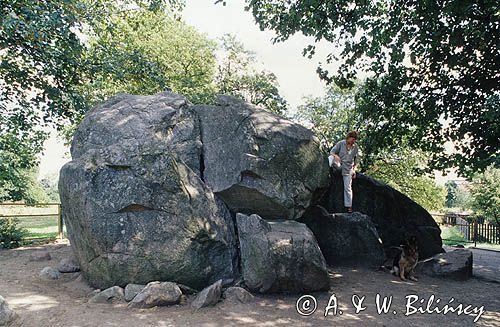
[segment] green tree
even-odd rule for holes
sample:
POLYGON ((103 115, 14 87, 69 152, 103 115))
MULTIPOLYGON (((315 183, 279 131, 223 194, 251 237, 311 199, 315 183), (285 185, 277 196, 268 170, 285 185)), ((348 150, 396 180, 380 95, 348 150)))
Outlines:
POLYGON ((58 187, 58 175, 56 174, 51 174, 47 176, 46 176, 42 179, 41 179, 39 183, 42 188, 47 196, 49 202, 53 202, 55 203, 60 201, 58 187))
POLYGON ((279 115, 284 116, 287 110, 287 102, 280 94, 278 89, 279 85, 276 77, 273 73, 266 71, 258 71, 255 69, 256 59, 255 53, 246 49, 243 44, 233 35, 226 34, 221 39, 220 49, 222 53, 215 82, 218 88, 217 93, 232 95, 273 112, 279 115))
MULTIPOLYGON (((358 101, 363 116, 373 122, 368 129, 374 148, 389 148, 399 143, 401 138, 406 137, 414 148, 418 147, 431 154, 430 167, 443 169, 448 167, 459 166, 459 174, 470 175, 477 170, 483 170, 491 164, 500 166, 500 152, 497 147, 500 136, 500 67, 500 27, 499 2, 494 0, 478 1, 471 0, 457 1, 394 1, 390 2, 370 1, 357 2, 300 0, 296 1, 246 0, 247 10, 251 11, 261 29, 271 29, 277 33, 275 41, 284 41, 298 31, 317 40, 333 42, 341 51, 340 56, 332 52, 326 59, 327 65, 335 60, 341 63, 337 72, 330 73, 324 65, 318 67, 319 77, 343 87, 350 87, 361 71, 369 75, 358 101), (445 141, 453 141, 458 151, 448 155, 442 150, 445 141)), ((313 44, 304 49, 304 54, 310 57, 316 52, 313 44)))
POLYGON ((46 203, 49 199, 44 189, 37 179, 38 171, 37 167, 26 169, 15 169, 11 167, 7 167, 7 170, 1 173, 7 175, 7 177, 0 177, 0 202, 13 201, 23 201, 28 204, 41 203, 46 203))
POLYGON ((342 89, 335 85, 331 85, 326 91, 325 96, 315 97, 307 97, 303 98, 303 103, 297 107, 297 111, 293 118, 297 121, 312 127, 324 148, 329 151, 337 142, 345 138, 346 134, 351 130, 357 130, 362 136, 358 141, 363 151, 364 156, 369 155, 364 150, 364 136, 365 132, 364 128, 365 124, 362 122, 361 117, 356 110, 355 101, 355 95, 358 87, 347 89, 342 89))
POLYGON ((423 172, 427 167, 427 155, 422 151, 411 150, 407 143, 402 142, 388 150, 375 152, 371 152, 369 146, 371 142, 368 136, 367 123, 358 112, 355 99, 356 92, 364 86, 358 85, 350 89, 342 89, 332 84, 327 90, 325 95, 321 97, 306 97, 303 104, 299 106, 294 119, 312 127, 318 136, 326 151, 330 150, 337 141, 344 139, 347 132, 354 129, 360 132, 358 143, 362 153, 362 160, 360 166, 362 172, 372 177, 382 181, 405 194, 428 210, 436 211, 442 208, 445 198, 445 191, 423 172))
POLYGON ((472 209, 472 195, 468 189, 461 187, 457 189, 457 196, 455 206, 463 211, 473 210, 472 209))
POLYGON ((445 187, 447 191, 446 201, 446 205, 448 208, 452 208, 456 206, 458 189, 458 186, 455 181, 448 181, 445 183, 445 187))
POLYGON ((459 208, 464 211, 471 209, 471 205, 472 197, 469 191, 465 188, 460 186, 454 181, 448 181, 445 185, 446 191, 447 189, 446 206, 449 208, 459 208))
MULTIPOLYGON (((164 11, 177 12, 183 5, 183 0, 153 0, 125 1, 105 0, 96 1, 84 0, 72 0, 64 1, 52 0, 38 1, 16 0, 0 0, 0 193, 4 199, 9 194, 21 194, 18 190, 28 171, 37 165, 37 154, 42 151, 43 142, 48 136, 43 127, 54 126, 60 129, 77 121, 88 107, 89 102, 82 90, 88 82, 93 80, 98 63, 92 61, 96 56, 89 53, 85 41, 89 35, 95 35, 114 28, 113 17, 124 11, 164 11)), ((11 199, 18 199, 17 195, 11 199)))
POLYGON ((153 94, 168 89, 187 96, 190 100, 196 103, 209 101, 215 91, 212 83, 215 73, 215 54, 216 44, 193 28, 163 12, 137 11, 125 11, 113 17, 111 21, 112 29, 103 29, 90 40, 90 53, 93 57, 92 62, 96 63, 94 77, 89 87, 93 102, 102 101, 110 96, 122 92, 145 95, 153 94))
POLYGON ((500 224, 500 169, 489 166, 484 173, 478 174, 474 177, 471 191, 472 195, 472 207, 476 215, 481 216, 494 223, 500 224))
POLYGON ((427 157, 424 152, 412 150, 407 147, 400 147, 384 154, 379 154, 371 166, 366 169, 365 173, 370 176, 380 180, 411 198, 416 202, 429 211, 438 211, 443 208, 446 196, 446 189, 436 184, 434 180, 425 174, 423 170, 427 165, 427 157))

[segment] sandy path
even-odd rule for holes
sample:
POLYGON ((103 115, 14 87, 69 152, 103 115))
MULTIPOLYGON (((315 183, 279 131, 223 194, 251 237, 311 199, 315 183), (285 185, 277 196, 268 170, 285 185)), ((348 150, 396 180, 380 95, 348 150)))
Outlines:
MULTIPOLYGON (((141 310, 128 308, 123 304, 87 304, 88 295, 92 290, 76 274, 65 275, 63 279, 54 282, 42 281, 38 276, 39 271, 46 266, 56 267, 59 260, 70 255, 71 248, 64 244, 43 246, 49 249, 53 257, 52 261, 38 262, 29 262, 29 255, 37 249, 27 248, 0 251, 0 295, 4 296, 10 305, 20 316, 14 326, 35 326, 39 327, 60 326, 205 326, 231 326, 235 325, 252 326, 393 326, 472 326, 475 315, 439 314, 416 314, 405 316, 408 295, 415 295, 424 300, 424 307, 432 294, 441 299, 440 308, 454 297, 453 307, 460 303, 477 307, 484 306, 485 311, 477 322, 477 326, 500 326, 500 284, 488 282, 474 278, 466 282, 450 281, 421 276, 419 282, 402 282, 384 271, 355 270, 347 268, 333 268, 330 293, 312 294, 317 298, 318 310, 310 316, 304 317, 298 314, 295 307, 299 295, 275 295, 257 296, 254 302, 245 305, 220 302, 216 307, 194 311, 187 305, 182 305, 141 310), (375 301, 377 292, 384 296, 393 296, 392 305, 388 314, 377 315, 375 301), (324 310, 332 293, 337 299, 338 309, 343 311, 342 315, 324 317, 324 310), (363 304, 367 309, 356 315, 351 300, 353 294, 366 297, 363 304)), ((437 307, 434 303, 431 308, 437 307)))

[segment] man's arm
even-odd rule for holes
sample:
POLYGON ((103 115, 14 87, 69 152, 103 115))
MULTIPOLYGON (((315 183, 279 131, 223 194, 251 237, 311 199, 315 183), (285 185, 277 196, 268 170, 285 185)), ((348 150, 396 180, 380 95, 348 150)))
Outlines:
POLYGON ((356 178, 356 169, 358 162, 359 164, 360 159, 360 155, 361 155, 359 150, 356 146, 356 152, 354 157, 354 161, 352 171, 352 178, 356 178))
POLYGON ((335 146, 331 149, 330 154, 336 158, 336 160, 340 162, 340 156, 338 154, 340 151, 340 145, 341 141, 337 142, 335 146))

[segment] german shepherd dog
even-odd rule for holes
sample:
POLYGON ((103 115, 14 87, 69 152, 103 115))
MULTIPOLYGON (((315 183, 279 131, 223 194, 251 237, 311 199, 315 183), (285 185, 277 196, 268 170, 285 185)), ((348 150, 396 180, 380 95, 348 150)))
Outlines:
POLYGON ((414 275, 414 271, 418 260, 418 252, 417 241, 415 236, 411 236, 410 238, 404 240, 399 248, 400 250, 397 256, 394 258, 391 273, 397 276, 399 275, 400 279, 404 281, 408 278, 413 281, 418 281, 414 275))

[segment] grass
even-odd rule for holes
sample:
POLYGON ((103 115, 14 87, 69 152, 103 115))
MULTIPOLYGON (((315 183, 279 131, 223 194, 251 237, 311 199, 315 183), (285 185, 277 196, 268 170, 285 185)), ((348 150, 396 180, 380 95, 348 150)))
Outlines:
POLYGON ((26 233, 24 237, 25 240, 42 239, 56 239, 58 235, 58 219, 57 214, 53 216, 41 217, 16 217, 18 222, 18 226, 25 229, 26 233))
POLYGON ((468 244, 463 234, 458 227, 454 226, 451 227, 447 226, 441 226, 441 237, 443 240, 443 244, 448 245, 455 245, 459 244, 463 245, 468 244))
MULTIPOLYGON (((488 249, 495 250, 500 250, 500 244, 484 243, 477 243, 476 248, 488 249)), ((467 247, 474 247, 474 243, 467 243, 469 244, 465 245, 467 247)))

